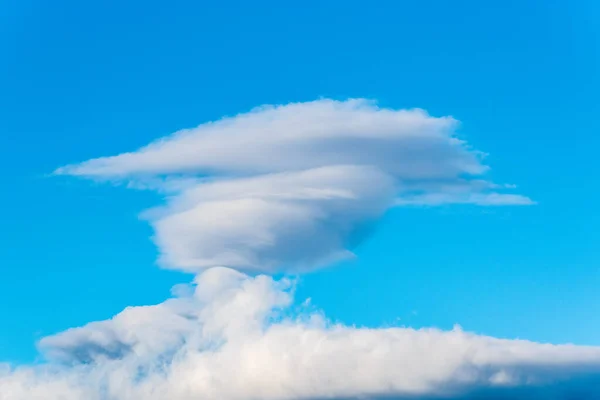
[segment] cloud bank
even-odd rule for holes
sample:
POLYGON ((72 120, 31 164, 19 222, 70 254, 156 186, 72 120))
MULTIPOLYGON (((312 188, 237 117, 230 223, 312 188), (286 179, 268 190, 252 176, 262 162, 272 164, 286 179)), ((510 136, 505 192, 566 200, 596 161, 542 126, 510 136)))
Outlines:
POLYGON ((166 206, 144 213, 156 232, 154 239, 161 253, 160 262, 162 266, 196 273, 206 268, 222 266, 245 270, 271 273, 280 270, 305 270, 327 265, 334 261, 352 256, 352 250, 364 237, 369 228, 388 208, 399 205, 436 205, 454 203, 485 205, 532 205, 531 199, 518 194, 504 193, 508 186, 495 184, 481 178, 489 168, 482 163, 482 155, 454 136, 458 122, 450 117, 434 118, 422 110, 397 110, 380 108, 373 102, 362 99, 344 101, 323 100, 279 106, 264 106, 247 113, 209 123, 162 138, 134 152, 99 158, 57 169, 55 173, 97 179, 124 180, 134 187, 150 188, 167 192, 169 196, 166 206))
POLYGON ((227 268, 212 268, 197 276, 193 291, 187 296, 173 298, 155 306, 128 308, 110 320, 93 323, 43 339, 39 345, 56 367, 21 368, 0 373, 0 400, 20 400, 36 398, 52 399, 131 400, 189 400, 196 399, 247 400, 324 399, 440 396, 459 399, 482 390, 497 394, 515 387, 543 388, 550 384, 570 382, 574 377, 600 373, 600 348, 539 344, 526 341, 497 339, 464 332, 459 328, 447 332, 434 329, 385 328, 377 329, 359 328, 332 323, 320 312, 306 305, 299 308, 292 307, 293 282, 260 275, 254 278, 227 268))
POLYGON ((160 191, 165 197, 165 204, 142 214, 153 227, 162 266, 197 274, 193 285, 161 304, 128 308, 109 320, 94 322, 41 339, 38 346, 48 362, 38 366, 0 366, 0 400, 46 399, 51 400, 266 400, 399 398, 483 398, 530 399, 589 398, 600 393, 600 348, 500 339, 464 332, 458 327, 453 330, 355 327, 329 321, 324 313, 305 302, 300 307, 293 302, 294 282, 288 279, 276 280, 263 273, 302 271, 318 268, 349 256, 385 211, 394 206, 436 206, 446 204, 470 204, 480 206, 530 205, 532 199, 510 192, 514 187, 488 181, 482 154, 456 137, 457 121, 450 117, 435 118, 423 111, 383 109, 368 100, 359 99, 344 101, 321 100, 313 102, 261 107, 250 112, 175 133, 138 150, 61 167, 56 174, 127 183, 128 187, 160 191))

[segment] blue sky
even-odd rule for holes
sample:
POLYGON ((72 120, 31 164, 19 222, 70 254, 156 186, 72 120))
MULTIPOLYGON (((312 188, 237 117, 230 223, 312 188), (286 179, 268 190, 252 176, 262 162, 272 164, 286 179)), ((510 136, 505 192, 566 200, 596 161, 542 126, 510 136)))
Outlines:
POLYGON ((5 189, 0 201, 4 213, 0 233, 0 360, 25 363, 40 359, 34 343, 41 338, 91 321, 107 319, 130 305, 157 304, 169 296, 171 286, 192 279, 192 275, 159 268, 151 228, 137 214, 162 202, 161 195, 76 178, 50 175, 59 166, 130 151, 175 131, 251 110, 258 105, 310 101, 321 98, 369 98, 390 109, 423 108, 433 116, 452 116, 461 122, 457 134, 474 148, 487 153, 488 177, 495 182, 516 184, 518 193, 533 199, 537 205, 496 207, 469 205, 398 207, 387 211, 372 235, 355 250, 358 258, 300 277, 296 298, 308 298, 332 319, 359 326, 402 325, 448 329, 459 323, 467 331, 503 338, 520 338, 542 342, 600 345, 598 225, 597 150, 599 143, 598 50, 600 8, 595 2, 499 1, 403 1, 368 4, 352 1, 287 3, 227 1, 210 5, 191 1, 57 2, 2 1, 0 19, 0 159, 5 189))

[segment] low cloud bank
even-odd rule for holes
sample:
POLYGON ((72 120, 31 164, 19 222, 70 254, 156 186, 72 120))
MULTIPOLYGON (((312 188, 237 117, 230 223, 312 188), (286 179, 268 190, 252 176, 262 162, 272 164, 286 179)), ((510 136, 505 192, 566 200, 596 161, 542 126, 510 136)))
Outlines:
POLYGON ((600 348, 542 344, 527 341, 498 339, 464 332, 458 327, 449 332, 433 329, 386 328, 370 329, 330 323, 323 313, 306 304, 299 308, 292 306, 293 282, 264 276, 251 277, 230 269, 212 268, 199 275, 190 294, 153 306, 128 308, 110 320, 92 323, 44 339, 39 343, 42 350, 54 363, 38 367, 26 367, 0 372, 0 400, 46 399, 137 400, 247 399, 406 398, 473 398, 479 396, 535 395, 545 399, 561 393, 576 394, 594 388, 593 381, 581 380, 587 377, 600 377, 600 348))

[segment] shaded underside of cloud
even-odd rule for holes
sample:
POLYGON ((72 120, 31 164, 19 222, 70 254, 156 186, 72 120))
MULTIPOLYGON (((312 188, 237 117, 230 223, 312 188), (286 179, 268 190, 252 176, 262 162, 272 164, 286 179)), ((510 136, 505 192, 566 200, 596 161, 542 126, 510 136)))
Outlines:
POLYGON ((91 160, 57 169, 56 173, 98 179, 125 181, 132 187, 158 190, 167 193, 167 204, 144 214, 155 230, 154 240, 160 251, 161 266, 197 273, 206 268, 222 266, 251 271, 267 272, 314 269, 353 255, 352 250, 368 232, 368 228, 390 207, 401 205, 437 205, 454 203, 488 206, 533 204, 530 199, 518 194, 504 193, 512 187, 492 183, 481 178, 489 168, 482 163, 483 155, 455 136, 457 121, 451 117, 432 117, 422 110, 399 110, 379 108, 374 102, 362 99, 336 101, 324 99, 312 102, 260 107, 250 112, 174 133, 135 151, 91 160))
POLYGON ((153 306, 128 308, 110 320, 93 323, 43 339, 39 346, 54 363, 54 367, 25 367, 0 373, 0 400, 21 400, 35 398, 34 394, 43 392, 43 399, 154 400, 229 399, 424 398, 496 398, 534 395, 544 399, 553 399, 556 394, 572 395, 596 389, 600 371, 600 348, 542 344, 527 341, 497 339, 464 332, 458 327, 449 332, 433 329, 387 328, 361 328, 332 323, 320 311, 307 306, 296 308, 292 306, 293 282, 263 276, 251 277, 230 269, 212 268, 198 276, 191 294, 153 306))

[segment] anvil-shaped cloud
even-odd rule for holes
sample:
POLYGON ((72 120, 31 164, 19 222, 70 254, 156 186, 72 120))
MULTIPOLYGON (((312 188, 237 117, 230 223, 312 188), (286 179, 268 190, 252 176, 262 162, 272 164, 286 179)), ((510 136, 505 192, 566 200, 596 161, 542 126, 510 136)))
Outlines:
POLYGON ((146 213, 156 232, 155 241, 161 251, 161 264, 166 267, 195 272, 214 266, 269 272, 281 269, 303 270, 325 265, 337 259, 350 256, 352 248, 363 238, 366 228, 390 207, 400 204, 417 204, 470 203, 482 205, 531 204, 531 200, 521 195, 500 193, 505 187, 478 178, 489 169, 481 163, 482 155, 455 137, 456 120, 450 117, 435 118, 420 110, 395 110, 378 108, 374 102, 359 99, 341 102, 326 100, 272 107, 260 107, 251 112, 175 133, 134 152, 96 159, 58 169, 56 173, 103 179, 127 180, 137 187, 152 187, 170 192, 169 205, 146 213))

